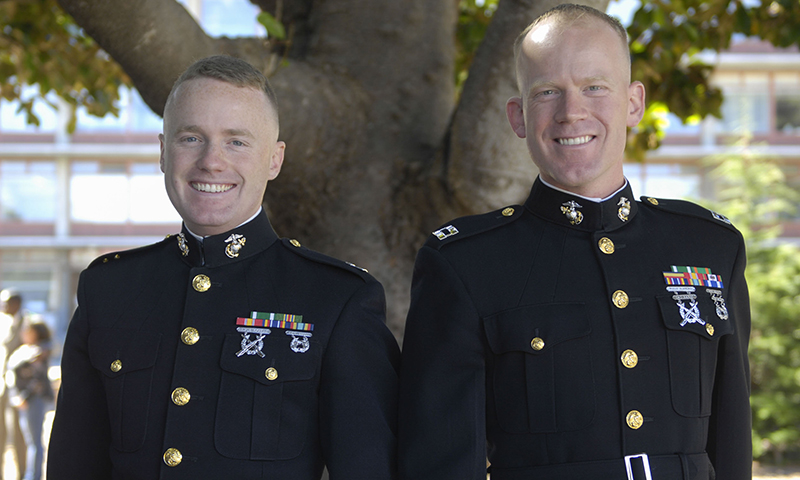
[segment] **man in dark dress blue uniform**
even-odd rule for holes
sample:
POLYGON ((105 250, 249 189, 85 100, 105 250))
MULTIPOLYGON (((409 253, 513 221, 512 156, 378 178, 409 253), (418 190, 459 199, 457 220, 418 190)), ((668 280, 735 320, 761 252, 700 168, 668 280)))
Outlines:
POLYGON ((175 84, 165 107, 160 161, 170 199, 184 220, 182 232, 154 245, 100 257, 82 273, 78 290, 78 308, 70 325, 64 348, 61 386, 50 446, 47 478, 58 479, 319 479, 326 465, 331 479, 394 479, 398 346, 386 326, 383 287, 362 269, 305 249, 297 240, 278 239, 261 205, 267 182, 279 175, 285 146, 278 138, 278 117, 274 94, 265 77, 246 62, 219 55, 194 63, 175 84))
POLYGON ((403 347, 399 424, 399 476, 405 480, 485 480, 487 459, 492 480, 711 480, 751 479, 751 445, 747 348, 750 326, 748 293, 744 277, 745 253, 742 235, 722 216, 685 201, 648 198, 636 201, 622 170, 627 128, 639 123, 645 107, 644 85, 631 81, 625 30, 618 22, 589 7, 562 5, 543 15, 521 35, 515 48, 520 96, 508 100, 507 111, 512 130, 525 141, 540 173, 525 203, 486 214, 457 219, 435 231, 418 253, 403 347))

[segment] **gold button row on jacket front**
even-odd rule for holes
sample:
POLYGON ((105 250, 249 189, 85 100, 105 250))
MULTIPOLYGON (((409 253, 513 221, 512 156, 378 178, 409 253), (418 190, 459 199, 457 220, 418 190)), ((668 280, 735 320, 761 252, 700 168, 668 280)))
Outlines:
POLYGON ((110 368, 114 373, 119 372, 122 368, 122 364, 121 360, 117 359, 118 360, 115 360, 111 363, 110 368))
POLYGON ((194 277, 192 281, 192 285, 195 290, 199 292, 204 292, 210 289, 211 285, 211 282, 209 277, 203 274, 199 274, 194 277))
POLYGON ((200 336, 198 330, 192 327, 186 327, 181 334, 181 339, 184 344, 188 345, 192 345, 196 344, 199 340, 200 336))
POLYGON ((626 423, 630 428, 635 430, 640 428, 643 424, 644 419, 642 415, 639 411, 635 410, 631 410, 626 417, 626 423))
POLYGON ((612 240, 611 241, 608 237, 604 237, 599 240, 598 245, 600 250, 605 254, 609 255, 615 253, 615 246, 612 240))
POLYGON ((171 395, 171 398, 174 404, 181 406, 185 405, 190 402, 191 397, 190 393, 187 389, 182 387, 177 387, 179 388, 174 389, 171 395))
POLYGON ((273 367, 268 367, 265 372, 265 376, 268 380, 273 381, 277 379, 278 377, 278 370, 273 367))
POLYGON ((632 350, 628 349, 622 353, 621 358, 622 364, 627 368, 631 369, 637 366, 638 362, 638 356, 636 352, 632 350))
POLYGON ((618 308, 623 309, 627 307, 629 303, 629 298, 626 292, 620 290, 616 290, 612 296, 612 301, 614 305, 618 308))
POLYGON ((166 465, 170 467, 174 467, 178 465, 182 462, 182 454, 178 449, 174 448, 170 448, 165 451, 163 458, 166 465))
POLYGON ((545 343, 543 339, 539 337, 536 337, 532 339, 531 344, 532 349, 536 351, 539 351, 543 349, 545 345, 545 343))

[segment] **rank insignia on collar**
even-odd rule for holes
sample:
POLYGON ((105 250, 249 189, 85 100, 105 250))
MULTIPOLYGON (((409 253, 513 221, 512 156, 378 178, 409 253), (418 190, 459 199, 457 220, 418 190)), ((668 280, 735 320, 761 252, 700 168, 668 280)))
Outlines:
POLYGON ((572 225, 579 225, 583 219, 583 214, 579 211, 575 209, 583 207, 575 201, 568 201, 570 202, 563 203, 561 207, 561 211, 567 218, 572 225))
POLYGON ((617 205, 621 207, 618 210, 618 218, 624 222, 628 221, 628 217, 631 211, 631 205, 629 201, 626 197, 621 197, 619 202, 617 205))
POLYGON ((360 267, 350 262, 344 262, 348 265, 352 267, 360 270, 366 273, 369 273, 367 269, 360 267))
POLYGON ((672 297, 676 302, 680 310, 680 315, 683 320, 680 325, 682 327, 689 323, 698 323, 705 326, 706 322, 700 318, 700 314, 697 300, 697 295, 694 294, 696 288, 689 286, 672 286, 667 288, 667 290, 674 293, 672 297), (683 303, 688 300, 689 304, 688 306, 683 303))
POLYGON ((672 265, 670 272, 662 272, 667 285, 681 285, 702 286, 716 288, 723 288, 723 281, 721 276, 712 273, 710 268, 703 267, 677 266, 672 265))
POLYGON ((226 247, 225 251, 226 255, 230 258, 234 258, 238 257, 240 251, 245 244, 246 240, 244 236, 237 234, 232 234, 224 241, 229 244, 226 247))
POLYGON ((712 216, 717 220, 727 224, 731 225, 732 223, 727 217, 714 211, 711 211, 712 216))
POLYGON ((186 240, 185 234, 182 232, 177 235, 177 238, 178 246, 181 252, 182 256, 186 257, 189 253, 189 249, 186 240))
POLYGON ((452 225, 447 226, 442 228, 433 232, 432 232, 440 241, 459 233, 458 229, 452 225))
POLYGON ((722 320, 728 320, 729 317, 727 308, 721 290, 711 289, 706 289, 706 292, 710 294, 711 298, 715 305, 716 309, 716 313, 718 317, 722 320))

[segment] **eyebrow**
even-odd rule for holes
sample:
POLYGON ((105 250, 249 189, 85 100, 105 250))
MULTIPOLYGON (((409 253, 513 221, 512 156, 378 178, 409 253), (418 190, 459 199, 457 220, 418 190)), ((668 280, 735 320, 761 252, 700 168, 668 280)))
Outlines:
MULTIPOLYGON (((231 128, 223 131, 227 136, 238 136, 255 137, 248 129, 231 128)), ((176 133, 202 133, 203 129, 197 125, 187 125, 180 128, 176 129, 176 133)))
MULTIPOLYGON (((613 83, 609 77, 602 75, 594 75, 581 79, 581 83, 589 83, 602 82, 610 84, 613 83)), ((551 81, 538 81, 532 83, 527 90, 528 94, 537 89, 545 87, 550 87, 557 88, 556 83, 551 81)))

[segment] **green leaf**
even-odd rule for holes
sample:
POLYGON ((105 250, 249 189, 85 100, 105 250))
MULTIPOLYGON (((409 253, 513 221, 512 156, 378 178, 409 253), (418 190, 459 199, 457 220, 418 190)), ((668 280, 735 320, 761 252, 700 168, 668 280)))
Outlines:
POLYGON ((267 31, 269 37, 275 38, 281 40, 285 39, 285 29, 282 23, 275 18, 274 16, 267 12, 260 12, 257 17, 257 21, 264 26, 267 31))

